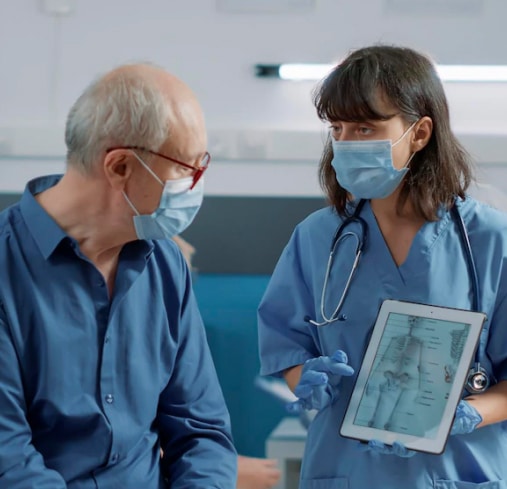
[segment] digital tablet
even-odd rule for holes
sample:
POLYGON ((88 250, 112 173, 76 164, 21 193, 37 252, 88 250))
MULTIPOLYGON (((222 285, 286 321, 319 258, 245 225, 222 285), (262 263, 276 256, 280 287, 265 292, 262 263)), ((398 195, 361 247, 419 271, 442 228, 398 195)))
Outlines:
POLYGON ((386 299, 382 304, 340 430, 342 436, 365 441, 376 439, 390 445, 396 441, 403 443, 408 449, 437 454, 443 452, 452 424, 474 356, 486 315, 482 313, 386 299))

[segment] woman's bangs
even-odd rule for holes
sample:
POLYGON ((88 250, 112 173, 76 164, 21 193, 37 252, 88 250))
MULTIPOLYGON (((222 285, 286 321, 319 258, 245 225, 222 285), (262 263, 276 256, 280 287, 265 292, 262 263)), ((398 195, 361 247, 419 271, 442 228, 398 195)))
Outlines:
POLYGON ((377 83, 374 77, 364 77, 366 76, 355 77, 348 71, 343 72, 338 68, 336 72, 327 79, 323 84, 316 98, 315 103, 319 117, 323 120, 329 121, 362 122, 370 120, 386 120, 392 117, 392 114, 385 114, 379 111, 376 107, 379 92, 377 83))

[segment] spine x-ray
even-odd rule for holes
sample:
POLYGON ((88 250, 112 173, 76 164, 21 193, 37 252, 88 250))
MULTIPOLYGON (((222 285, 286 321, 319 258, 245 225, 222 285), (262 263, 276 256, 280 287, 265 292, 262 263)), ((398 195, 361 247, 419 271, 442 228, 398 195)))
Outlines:
POLYGON ((460 323, 390 313, 388 320, 359 407, 354 424, 417 436, 435 437, 455 375, 469 330, 469 325, 460 323))

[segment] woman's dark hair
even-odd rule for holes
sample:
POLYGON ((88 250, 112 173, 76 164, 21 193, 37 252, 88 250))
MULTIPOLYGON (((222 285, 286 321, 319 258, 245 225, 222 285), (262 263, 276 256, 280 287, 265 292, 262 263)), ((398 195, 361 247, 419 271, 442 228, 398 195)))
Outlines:
MULTIPOLYGON (((408 199, 421 217, 431 221, 438 219, 438 208, 443 205, 449 207, 457 196, 464 198, 465 192, 473 178, 473 165, 468 154, 451 131, 448 106, 443 87, 434 67, 428 58, 411 49, 393 46, 379 45, 360 49, 352 53, 331 72, 317 87, 312 97, 319 117, 326 121, 362 122, 369 120, 388 120, 394 114, 382 114, 377 108, 379 94, 386 103, 390 103, 410 125, 426 115, 434 121, 432 134, 426 146, 415 154, 411 161, 409 172, 403 182, 397 206, 400 210, 408 199)), ((321 185, 330 202, 340 215, 347 215, 347 203, 352 197, 338 182, 331 164, 333 155, 330 135, 320 161, 319 174, 321 185)))

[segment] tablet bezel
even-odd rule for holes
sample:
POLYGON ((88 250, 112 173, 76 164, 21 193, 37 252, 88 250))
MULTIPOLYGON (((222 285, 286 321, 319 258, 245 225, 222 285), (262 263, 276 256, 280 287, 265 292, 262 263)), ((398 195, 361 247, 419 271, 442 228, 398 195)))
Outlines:
POLYGON ((378 440, 388 445, 392 445, 395 441, 403 443, 407 449, 435 454, 439 454, 444 451, 454 417, 456 408, 461 398, 466 379, 478 345, 481 331, 487 318, 484 313, 452 308, 387 299, 381 305, 364 358, 351 395, 340 429, 341 436, 366 442, 373 439, 378 440), (390 431, 373 427, 353 424, 375 363, 376 354, 381 344, 390 313, 468 324, 470 328, 460 359, 457 366, 454 378, 435 438, 430 438, 390 431))

